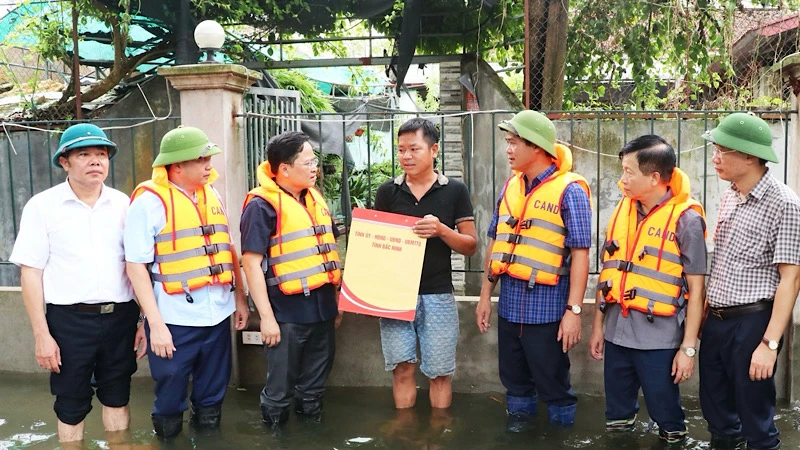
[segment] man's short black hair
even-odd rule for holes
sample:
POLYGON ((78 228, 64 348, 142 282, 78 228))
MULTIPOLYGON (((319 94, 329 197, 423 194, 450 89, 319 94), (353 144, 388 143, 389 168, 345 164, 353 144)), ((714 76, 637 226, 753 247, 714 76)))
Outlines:
POLYGON ((649 175, 655 172, 659 173, 663 182, 669 183, 676 165, 676 155, 672 146, 664 139, 657 135, 644 135, 634 139, 626 144, 619 153, 620 161, 625 155, 636 153, 636 157, 639 169, 644 175, 649 175))
POLYGON ((266 151, 268 160, 273 174, 277 174, 277 171, 281 163, 289 164, 293 164, 299 154, 303 149, 304 144, 310 141, 310 137, 304 133, 296 131, 287 131, 271 138, 267 145, 266 151))
POLYGON ((439 142, 440 136, 439 130, 437 128, 430 120, 422 118, 413 118, 408 120, 399 127, 397 134, 398 137, 406 133, 416 133, 418 130, 422 130, 423 137, 430 147, 431 146, 439 142))

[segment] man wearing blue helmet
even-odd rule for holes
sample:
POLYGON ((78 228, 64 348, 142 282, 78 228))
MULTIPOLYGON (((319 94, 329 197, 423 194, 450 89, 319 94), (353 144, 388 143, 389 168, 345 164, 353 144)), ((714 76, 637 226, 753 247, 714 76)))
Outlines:
POLYGON ((100 128, 91 124, 76 124, 65 130, 52 160, 54 165, 67 171, 66 181, 32 197, 23 210, 19 233, 9 260, 21 268, 22 294, 35 339, 35 355, 39 366, 51 372, 50 387, 56 398, 54 407, 58 420, 58 432, 61 443, 83 440, 84 420, 92 408, 92 397, 96 394, 103 407, 103 422, 107 432, 128 429, 130 419, 128 407, 131 375, 137 370, 136 358, 145 355, 144 329, 138 326, 139 309, 126 273, 123 246, 123 225, 128 203, 127 195, 104 185, 110 161, 117 152, 117 147, 100 128))

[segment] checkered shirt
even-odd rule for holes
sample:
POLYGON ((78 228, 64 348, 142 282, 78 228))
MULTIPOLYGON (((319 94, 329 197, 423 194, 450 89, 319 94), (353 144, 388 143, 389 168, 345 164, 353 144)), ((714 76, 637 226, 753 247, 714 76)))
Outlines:
MULTIPOLYGON (((536 284, 532 289, 528 289, 528 282, 502 274, 500 278, 500 289, 498 315, 510 322, 529 324, 543 324, 561 320, 565 311, 570 288, 569 275, 561 276, 555 286, 536 284)), ((590 201, 585 191, 578 184, 573 183, 568 185, 562 197, 561 214, 567 233, 564 245, 568 248, 589 248, 591 244, 591 219, 592 215, 590 201)), ((487 234, 491 239, 495 239, 497 230, 499 205, 505 191, 500 193, 487 234)), ((530 192, 534 187, 555 172, 556 166, 552 165, 526 186, 526 193, 530 192)), ((564 265, 568 265, 569 258, 565 258, 564 265)))
POLYGON ((778 264, 800 265, 800 200, 797 195, 767 172, 743 199, 733 184, 723 195, 720 205, 714 240, 715 245, 707 291, 707 297, 711 307, 727 307, 754 303, 762 299, 773 298, 780 280, 778 264))

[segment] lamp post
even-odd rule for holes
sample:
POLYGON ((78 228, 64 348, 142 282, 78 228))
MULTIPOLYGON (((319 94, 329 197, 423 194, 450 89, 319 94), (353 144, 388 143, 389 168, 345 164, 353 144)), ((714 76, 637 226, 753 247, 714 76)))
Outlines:
POLYGON ((220 50, 225 40, 225 35, 224 30, 220 24, 212 20, 206 20, 199 23, 195 29, 194 34, 195 41, 200 50, 206 52, 206 59, 201 63, 217 63, 214 56, 215 51, 220 50))

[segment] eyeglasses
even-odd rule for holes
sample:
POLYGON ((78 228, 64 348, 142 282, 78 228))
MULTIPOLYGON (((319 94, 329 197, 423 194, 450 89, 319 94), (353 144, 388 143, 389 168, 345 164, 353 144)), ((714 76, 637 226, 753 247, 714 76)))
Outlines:
POLYGON ((302 163, 296 162, 292 164, 294 165, 298 165, 303 166, 309 169, 315 169, 319 166, 320 160, 317 158, 313 158, 315 159, 302 163))
POLYGON ((725 148, 721 146, 718 144, 714 144, 715 148, 715 149, 712 155, 720 155, 720 156, 734 152, 737 152, 737 150, 725 148))

